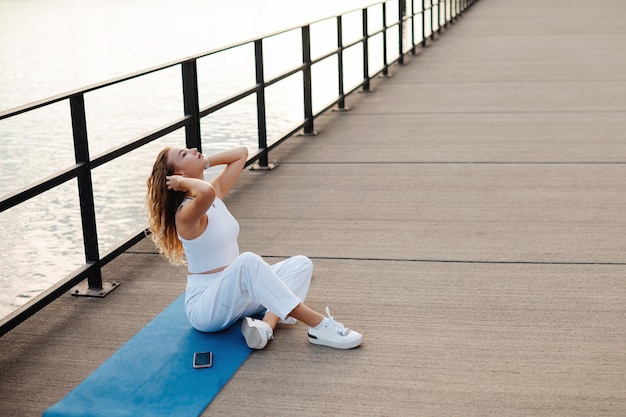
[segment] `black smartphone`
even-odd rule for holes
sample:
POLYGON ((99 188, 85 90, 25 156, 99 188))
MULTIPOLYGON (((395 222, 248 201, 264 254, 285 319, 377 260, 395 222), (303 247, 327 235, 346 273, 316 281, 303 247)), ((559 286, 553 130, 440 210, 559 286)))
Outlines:
POLYGON ((213 358, 213 353, 211 352, 195 352, 194 354, 193 363, 193 367, 196 368, 208 368, 212 366, 213 358))

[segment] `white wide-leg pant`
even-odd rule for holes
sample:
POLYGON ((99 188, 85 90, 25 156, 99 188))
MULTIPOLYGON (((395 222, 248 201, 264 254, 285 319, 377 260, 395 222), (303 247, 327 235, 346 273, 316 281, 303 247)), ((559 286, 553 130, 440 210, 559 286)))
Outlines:
POLYGON ((225 329, 240 318, 257 314, 267 310, 284 319, 300 303, 304 301, 310 285, 313 267, 311 260, 304 256, 295 256, 272 265, 267 264, 260 256, 249 252, 241 253, 225 270, 215 274, 198 274, 188 275, 185 299, 185 310, 191 325, 199 331, 212 332, 225 329))

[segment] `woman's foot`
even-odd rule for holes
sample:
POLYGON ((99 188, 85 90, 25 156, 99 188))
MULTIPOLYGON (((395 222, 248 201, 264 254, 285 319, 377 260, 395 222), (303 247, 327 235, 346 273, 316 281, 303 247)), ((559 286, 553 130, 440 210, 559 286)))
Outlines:
POLYGON ((241 331, 248 347, 252 349, 263 349, 273 337, 273 331, 270 325, 261 320, 254 319, 249 317, 246 317, 242 320, 241 331))
POLYGON ((346 327, 342 323, 336 322, 330 314, 328 307, 326 309, 327 316, 317 327, 309 327, 308 335, 310 343, 327 346, 339 349, 350 349, 359 346, 362 342, 362 336, 361 334, 346 327))

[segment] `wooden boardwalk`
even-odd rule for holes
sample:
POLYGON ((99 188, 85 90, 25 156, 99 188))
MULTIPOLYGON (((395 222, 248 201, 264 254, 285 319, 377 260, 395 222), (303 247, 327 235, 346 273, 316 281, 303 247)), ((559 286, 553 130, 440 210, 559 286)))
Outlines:
MULTIPOLYGON (((348 99, 349 113, 329 113, 316 120, 317 137, 293 137, 271 154, 280 165, 272 172, 246 171, 227 203, 241 224, 240 249, 265 255, 270 263, 289 255, 306 254, 314 260, 315 272, 307 303, 321 311, 328 304, 335 317, 364 334, 364 346, 348 352, 309 345, 304 324, 279 329, 267 349, 253 354, 205 411, 205 416, 622 416, 626 415, 626 39, 626 1, 591 2, 587 0, 481 0, 429 47, 392 70, 392 77, 377 80, 372 93, 356 93, 348 99)), ((146 239, 107 267, 104 279, 122 281, 122 286, 103 300, 63 297, 0 339, 0 416, 36 416, 61 399, 184 290, 186 271, 166 265, 146 239)))

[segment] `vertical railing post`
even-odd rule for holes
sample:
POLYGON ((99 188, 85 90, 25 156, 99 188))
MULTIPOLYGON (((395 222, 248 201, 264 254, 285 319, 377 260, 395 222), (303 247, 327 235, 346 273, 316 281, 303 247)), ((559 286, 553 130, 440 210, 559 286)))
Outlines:
POLYGON ((196 59, 183 62, 181 66, 182 73, 183 95, 184 112, 186 117, 191 118, 185 126, 186 144, 187 148, 197 148, 199 152, 202 152, 200 123, 199 114, 199 100, 198 89, 197 66, 196 59))
POLYGON ((437 0, 437 30, 438 34, 440 34, 442 29, 441 26, 441 4, 442 0, 437 0))
POLYGON ((434 26, 434 0, 429 0, 430 4, 430 25, 431 35, 430 33, 431 40, 434 40, 435 33, 434 26))
POLYGON ((82 295, 103 297, 111 290, 105 290, 102 281, 97 232, 93 188, 90 164, 84 95, 80 93, 69 97, 72 126, 75 157, 76 164, 81 166, 81 170, 77 177, 84 248, 86 264, 93 270, 88 274, 87 285, 78 287, 72 291, 72 295, 82 295))
POLYGON ((267 170, 276 166, 269 163, 267 139, 266 106, 265 97, 264 63, 262 39, 258 39, 254 41, 255 55, 255 68, 256 90, 257 116, 258 138, 258 148, 263 151, 257 162, 251 169, 267 170))
POLYGON ((429 37, 432 41, 433 37, 433 14, 434 8, 433 4, 434 0, 428 0, 429 6, 428 4, 429 9, 429 13, 430 25, 429 27, 431 32, 429 37))
POLYGON ((426 37, 426 33, 425 26, 426 22, 425 13, 425 4, 426 0, 422 0, 421 2, 422 6, 422 40, 421 44, 422 48, 427 46, 426 37))
POLYGON ((312 70, 311 49, 310 26, 308 25, 302 27, 302 51, 303 73, 304 112, 305 122, 303 131, 303 135, 315 135, 312 98, 312 70))
POLYGON ((345 105, 344 78, 343 45, 343 32, 342 15, 338 15, 336 19, 337 23, 337 32, 338 62, 338 90, 339 98, 337 111, 344 111, 348 110, 345 105))
POLYGON ((400 65, 404 64, 403 43, 403 23, 404 23, 403 19, 404 15, 402 7, 406 3, 402 0, 398 0, 398 26, 399 46, 398 44, 399 50, 399 59, 398 61, 400 65))
POLYGON ((369 46, 368 48, 369 41, 368 18, 368 9, 364 8, 362 11, 362 22, 363 44, 363 78, 362 91, 367 92, 371 91, 370 89, 369 66, 369 46))
POLYGON ((414 56, 416 52, 415 31, 415 0, 411 0, 411 53, 414 56))
POLYGON ((387 34, 387 7, 386 9, 387 2, 382 3, 382 9, 383 39, 383 73, 382 71, 383 76, 388 76, 387 42, 388 41, 387 34))

